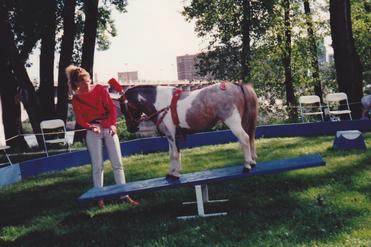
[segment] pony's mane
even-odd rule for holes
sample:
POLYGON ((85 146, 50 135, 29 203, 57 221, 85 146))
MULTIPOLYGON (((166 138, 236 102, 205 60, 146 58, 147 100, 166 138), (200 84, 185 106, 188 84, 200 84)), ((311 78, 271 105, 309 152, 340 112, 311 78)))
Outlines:
POLYGON ((133 90, 135 90, 147 88, 154 88, 158 86, 150 85, 138 85, 136 86, 131 87, 124 92, 127 93, 133 90))
POLYGON ((157 86, 153 85, 139 85, 130 88, 125 91, 125 96, 126 94, 127 98, 137 97, 134 95, 137 95, 139 93, 149 93, 154 91, 155 93, 157 86))

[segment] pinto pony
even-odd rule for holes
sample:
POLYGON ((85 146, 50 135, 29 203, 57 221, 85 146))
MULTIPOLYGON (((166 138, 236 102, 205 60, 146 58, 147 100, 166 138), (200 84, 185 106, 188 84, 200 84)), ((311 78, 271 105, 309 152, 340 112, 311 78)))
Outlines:
POLYGON ((238 139, 243 150, 245 161, 243 171, 248 173, 256 164, 255 130, 257 122, 258 104, 257 97, 251 85, 223 82, 192 91, 181 91, 173 87, 165 86, 138 86, 130 88, 124 94, 121 87, 114 78, 108 83, 118 91, 123 93, 120 100, 121 108, 126 120, 127 128, 129 132, 136 132, 141 121, 146 120, 150 120, 154 122, 161 133, 165 135, 169 143, 170 167, 166 179, 177 179, 180 177, 181 165, 181 156, 177 140, 180 134, 194 133, 211 128, 219 121, 224 122, 238 139), (142 116, 143 112, 145 115, 144 119, 142 116))

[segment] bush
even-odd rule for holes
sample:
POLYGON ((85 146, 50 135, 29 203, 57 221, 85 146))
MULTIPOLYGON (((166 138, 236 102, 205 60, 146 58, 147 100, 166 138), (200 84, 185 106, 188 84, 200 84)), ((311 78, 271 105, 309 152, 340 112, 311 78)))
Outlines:
POLYGON ((137 137, 135 133, 130 133, 127 129, 126 122, 125 124, 124 118, 119 118, 118 121, 117 128, 118 136, 120 141, 124 141, 129 140, 136 139, 137 137))

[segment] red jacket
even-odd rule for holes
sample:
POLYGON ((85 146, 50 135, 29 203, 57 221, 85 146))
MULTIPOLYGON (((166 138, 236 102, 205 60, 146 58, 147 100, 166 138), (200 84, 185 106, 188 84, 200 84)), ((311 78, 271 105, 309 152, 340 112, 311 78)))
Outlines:
POLYGON ((76 121, 83 127, 88 129, 92 128, 94 124, 93 122, 98 120, 102 128, 108 128, 112 125, 116 125, 117 118, 116 115, 116 108, 109 94, 105 88, 101 85, 96 85, 92 91, 82 94, 74 95, 72 99, 72 103, 73 109, 75 113, 76 121))

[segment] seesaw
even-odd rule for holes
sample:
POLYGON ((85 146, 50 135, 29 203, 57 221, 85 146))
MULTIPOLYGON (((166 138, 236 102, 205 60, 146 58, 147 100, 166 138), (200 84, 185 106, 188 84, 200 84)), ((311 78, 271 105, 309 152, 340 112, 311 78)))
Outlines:
POLYGON ((182 216, 177 218, 184 219, 198 217, 204 217, 222 215, 226 215, 226 212, 219 213, 205 214, 204 207, 204 203, 209 202, 214 202, 227 201, 225 200, 217 200, 213 201, 209 200, 207 184, 228 180, 261 175, 270 174, 311 167, 324 166, 325 162, 319 154, 312 155, 308 155, 287 159, 264 162, 258 163, 254 169, 248 173, 242 173, 242 165, 203 171, 185 174, 183 174, 179 180, 175 181, 166 180, 164 177, 132 182, 122 185, 112 185, 99 188, 93 188, 80 196, 79 199, 80 202, 92 200, 117 198, 129 194, 175 188, 182 186, 195 186, 196 200, 198 215, 190 216, 182 216))

